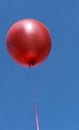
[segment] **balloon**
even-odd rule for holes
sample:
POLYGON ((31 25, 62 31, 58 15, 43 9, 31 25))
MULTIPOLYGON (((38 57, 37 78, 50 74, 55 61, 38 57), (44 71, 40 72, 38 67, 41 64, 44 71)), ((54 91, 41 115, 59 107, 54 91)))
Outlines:
POLYGON ((48 56, 50 52, 52 44, 51 43, 51 37, 49 32, 45 25, 44 25, 40 22, 38 20, 30 19, 24 19, 19 21, 18 21, 12 25, 8 32, 7 31, 6 43, 7 49, 9 53, 13 60, 22 66, 29 67, 37 66, 38 65, 42 63, 48 56))

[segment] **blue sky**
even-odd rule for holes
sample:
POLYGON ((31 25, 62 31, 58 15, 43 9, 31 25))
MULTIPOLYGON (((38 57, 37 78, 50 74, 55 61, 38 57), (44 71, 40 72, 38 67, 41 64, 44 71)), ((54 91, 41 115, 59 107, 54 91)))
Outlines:
POLYGON ((79 130, 79 0, 23 0, 1 0, 0 3, 0 130, 35 130, 36 128, 35 120, 34 103, 34 97, 32 87, 32 78, 34 81, 34 85, 36 89, 37 93, 37 99, 39 111, 39 116, 40 130, 79 130), (33 18, 39 20, 45 24, 48 28, 51 34, 52 38, 52 49, 50 54, 47 60, 43 64, 36 68, 31 70, 23 68, 15 63, 8 54, 6 47, 6 34, 11 25, 16 21, 25 18, 33 18))

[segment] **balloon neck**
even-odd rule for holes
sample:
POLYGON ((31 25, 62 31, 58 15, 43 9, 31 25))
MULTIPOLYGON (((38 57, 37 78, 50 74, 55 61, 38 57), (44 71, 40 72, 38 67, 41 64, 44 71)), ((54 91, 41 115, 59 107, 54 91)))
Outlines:
POLYGON ((34 61, 30 61, 29 68, 32 68, 34 65, 34 61))
POLYGON ((33 60, 31 63, 31 66, 35 65, 34 64, 33 60))

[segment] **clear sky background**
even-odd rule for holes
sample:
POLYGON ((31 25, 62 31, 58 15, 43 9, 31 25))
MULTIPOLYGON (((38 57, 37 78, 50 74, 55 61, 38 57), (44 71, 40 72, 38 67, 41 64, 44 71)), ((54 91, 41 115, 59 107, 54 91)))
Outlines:
POLYGON ((35 118, 34 105, 34 98, 32 86, 33 82, 37 92, 37 99, 39 110, 39 116, 40 130, 79 130, 79 0, 11 0, 1 0, 0 3, 0 130, 36 130, 35 118), (23 68, 15 63, 8 54, 6 47, 6 34, 11 25, 17 21, 25 18, 33 18, 39 20, 45 24, 48 28, 52 36, 53 44, 51 52, 47 60, 43 64, 36 68, 30 70, 23 68))

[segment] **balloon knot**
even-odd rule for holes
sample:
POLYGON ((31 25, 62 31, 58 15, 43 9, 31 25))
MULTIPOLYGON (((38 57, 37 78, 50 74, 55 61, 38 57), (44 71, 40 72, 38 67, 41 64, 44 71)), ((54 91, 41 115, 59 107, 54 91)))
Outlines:
POLYGON ((29 68, 33 68, 31 67, 34 66, 34 61, 31 60, 29 66, 29 68))

